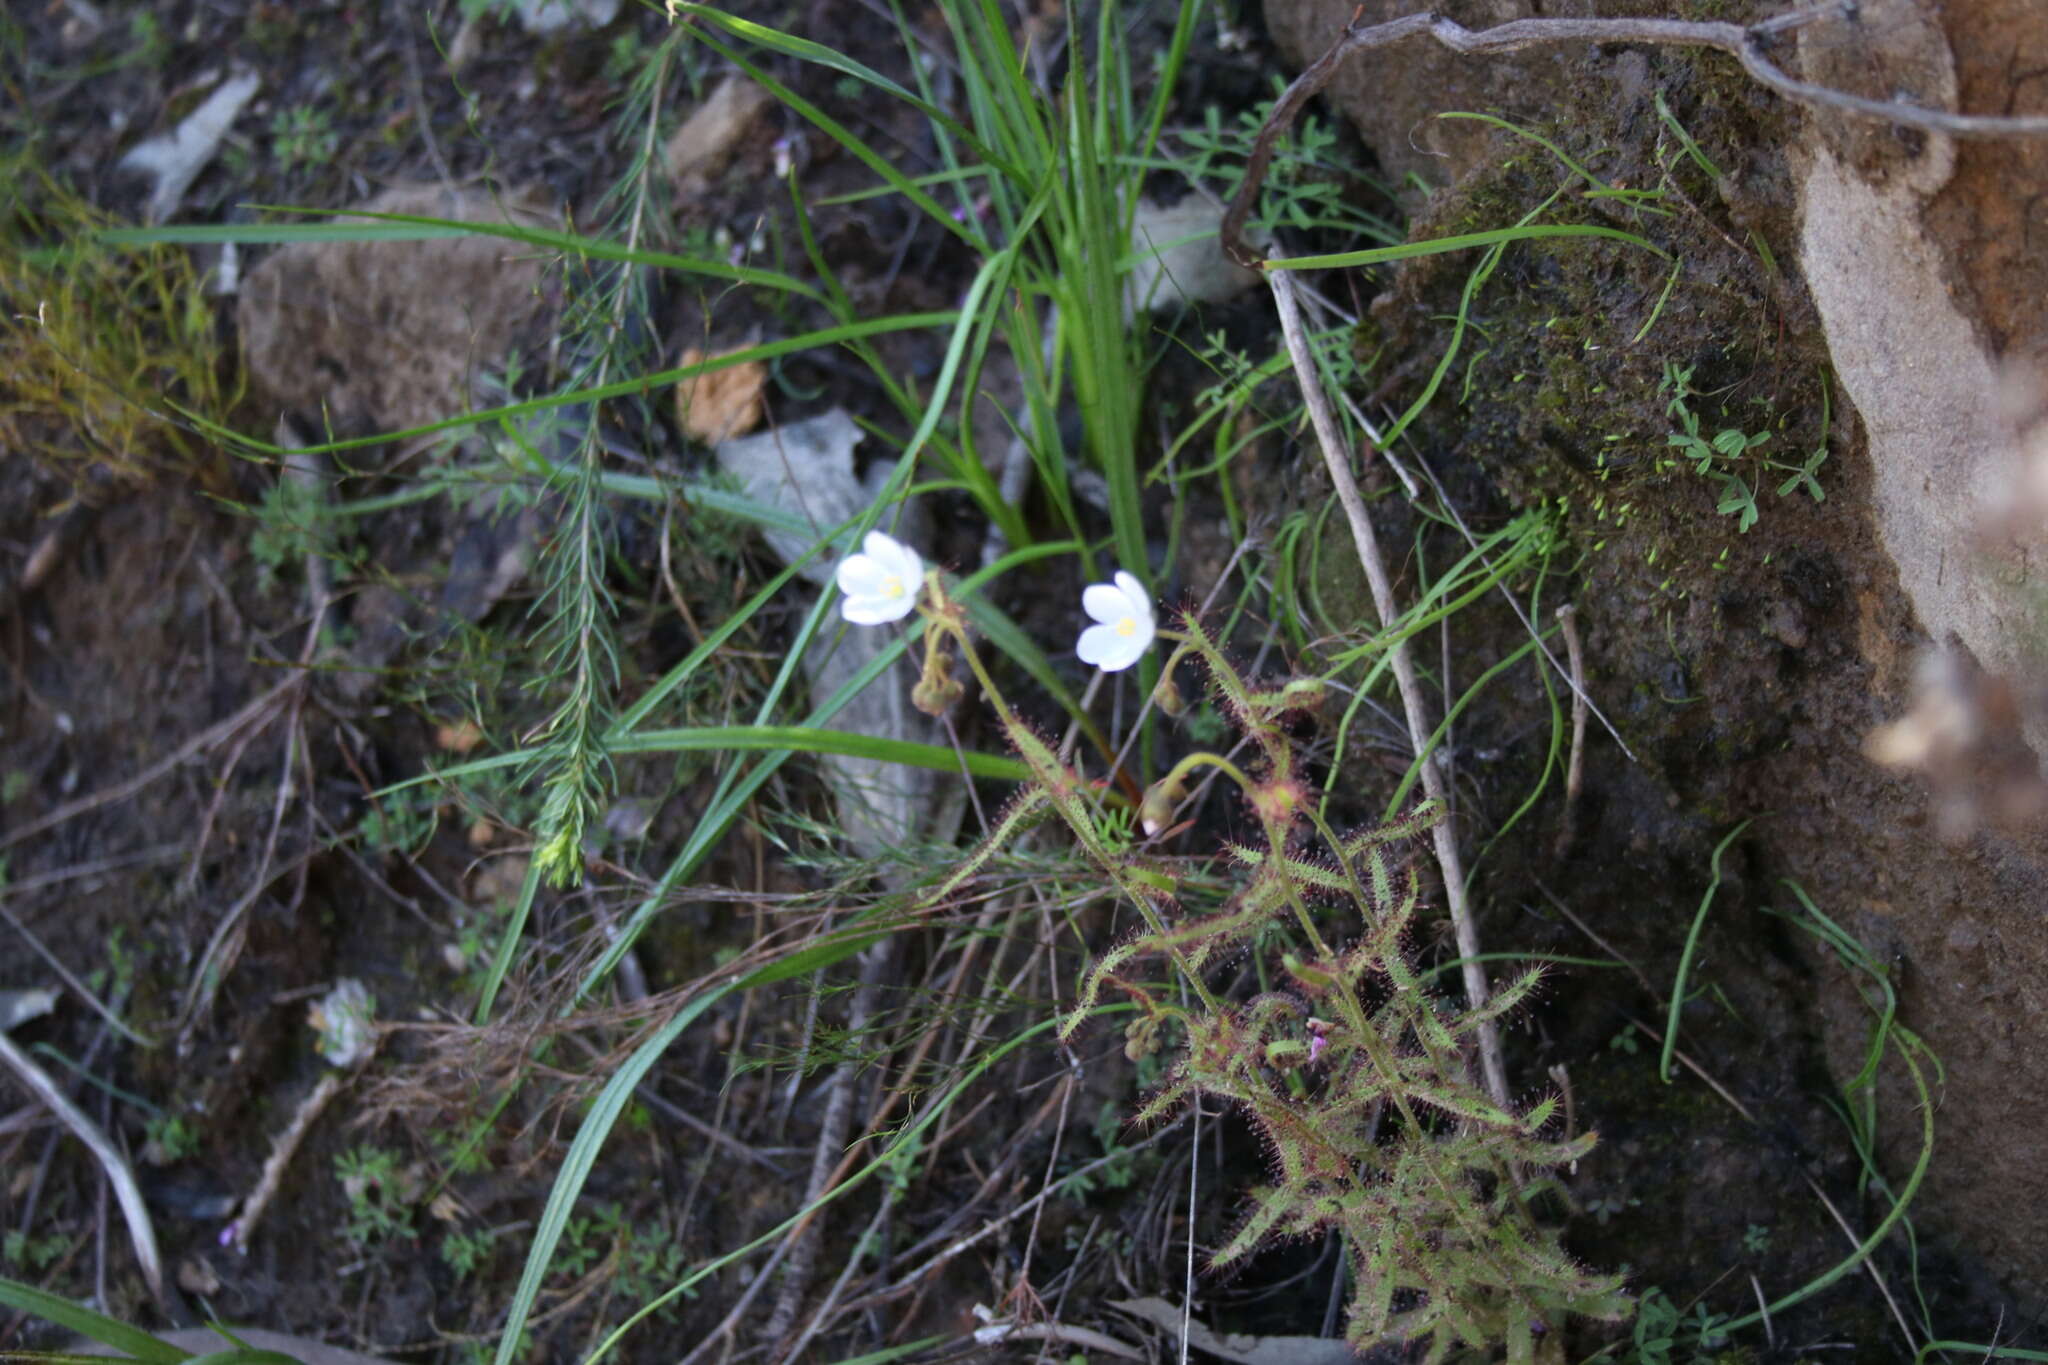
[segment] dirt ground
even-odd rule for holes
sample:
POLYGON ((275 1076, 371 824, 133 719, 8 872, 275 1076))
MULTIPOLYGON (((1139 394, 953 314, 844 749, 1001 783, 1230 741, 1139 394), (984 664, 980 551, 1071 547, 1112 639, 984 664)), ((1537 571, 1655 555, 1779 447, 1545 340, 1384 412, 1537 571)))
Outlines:
MULTIPOLYGON (((572 987, 711 804, 709 756, 623 759, 583 885, 543 897, 489 1028, 468 1021, 526 868, 537 797, 515 780, 375 794, 434 765, 516 746, 561 698, 533 689, 537 586, 522 568, 546 521, 433 497, 352 517, 343 541, 315 544, 276 491, 291 474, 223 456, 176 478, 95 483, 14 450, 0 455, 0 907, 0 989, 57 988, 61 962, 146 1041, 126 1037, 76 996, 14 1032, 136 1161, 175 1292, 152 1304, 94 1160, 11 1081, 0 1080, 0 1271, 148 1325, 205 1311, 409 1361, 488 1359, 566 1145, 604 1078, 700 981, 879 895, 889 870, 836 847, 816 781, 794 768, 768 787, 638 945, 639 988, 577 1003, 572 987), (313 1125, 243 1254, 222 1238, 285 1124, 328 1072, 306 1012, 337 981, 354 978, 375 997, 382 1047, 313 1125)), ((1823 905, 1856 879, 1836 796, 1859 777, 1835 740, 1882 719, 1864 643, 1913 636, 1895 587, 1870 580, 1854 458, 1828 466, 1829 503, 1770 502, 1755 537, 1733 538, 1703 487, 1657 485, 1628 536, 1574 512, 1571 594, 1584 604, 1589 685, 1636 753, 1595 741, 1570 841, 1554 801, 1494 846, 1480 882, 1488 948, 1569 958, 1510 1032, 1508 1067, 1526 1096, 1561 1090, 1600 1148, 1567 1177, 1572 1253, 1680 1312, 1744 1313, 1839 1263, 1870 1228, 1915 1155, 1912 1095, 1888 1072, 1874 1177, 1839 1110, 1840 967, 1783 918, 1794 877, 1823 905), (1694 966, 1678 1085, 1656 1075, 1661 1009, 1722 838, 1766 808, 1802 837, 1732 845, 1694 966), (1660 542, 1678 590, 1637 567, 1660 542)), ((670 30, 653 11, 547 37, 425 5, 10 4, 3 136, 97 204, 132 217, 147 188, 114 166, 138 136, 174 127, 228 66, 257 72, 263 88, 179 208, 177 222, 244 222, 253 203, 339 209, 394 185, 491 186, 594 224, 638 146, 620 92, 670 30)), ((1015 1049, 889 1202, 869 1190, 831 1210, 798 1325, 836 1293, 802 1359, 837 1360, 936 1337, 915 1359, 1106 1357, 1084 1337, 975 1346, 976 1308, 1083 1327, 1170 1359, 1169 1335, 1111 1305, 1181 1292, 1188 1245, 1216 1246, 1265 1160, 1243 1125, 1215 1113, 1141 1134, 1123 1127, 1142 1080, 1111 1035, 1087 1039, 1083 1081, 1050 1045, 1015 1049), (1047 1180, 1081 1171, 1068 1192, 1012 1219, 1047 1180), (1185 1173, 1198 1157, 1206 1196, 1189 1224, 1185 1173)), ((956 1000, 961 968, 933 941, 905 945, 868 1008, 853 968, 723 1001, 661 1060, 603 1154, 536 1307, 531 1360, 577 1360, 681 1274, 768 1231, 796 1209, 835 1103, 886 1122, 896 1077, 923 1084, 904 1021, 940 1017, 955 1039, 1032 1024, 1081 958, 982 924, 991 957, 1031 983, 1005 1000, 956 1000)), ((1475 400, 1410 435, 1474 525, 1593 485, 1578 436, 1583 335, 1537 316, 1612 313, 1658 287, 1654 262, 1602 257, 1590 286, 1562 252, 1510 255, 1491 352, 1465 380, 1475 400), (1511 393, 1518 373, 1549 376, 1555 421, 1511 393)), ((1858 1270, 1712 1357, 1764 1361, 1904 1358, 1895 1313, 1956 1339, 2040 1347, 2041 1331, 1967 1243, 1893 1236, 1858 1270)), ((753 536, 717 519, 621 500, 609 505, 625 697, 645 688, 779 567, 753 536)), ((1740 385, 1795 419, 1782 444, 1821 441, 1809 317, 1747 312, 1761 287, 1743 262, 1706 253, 1679 302, 1704 389, 1740 385)), ((877 314, 953 307, 975 264, 895 200, 873 197, 816 210, 817 246, 877 314)), ((1483 845, 1545 770, 1551 699, 1523 667, 1462 715, 1454 738, 1462 832, 1483 845)), ((800 267, 785 184, 763 171, 798 121, 777 109, 755 121, 721 169, 670 192, 658 233, 703 248, 768 241, 800 267)), ((618 1348, 626 1360, 763 1357, 790 1340, 759 1258, 723 1268, 618 1348)), ((1339 1247, 1276 1246, 1239 1274, 1196 1284, 1217 1331, 1330 1337, 1341 1317, 1339 1247)), ((1467 267, 1442 259, 1345 287, 1380 296, 1356 342, 1399 402, 1427 371, 1467 267)), ((650 366, 795 328, 743 297, 654 280, 634 318, 650 366)), ((359 334, 363 348, 308 384, 298 438, 405 426, 432 397, 378 377, 407 360, 359 334)), ((799 618, 794 606, 757 615, 686 700, 676 724, 725 722, 762 693, 799 618)), ((1178 115, 1263 99, 1281 63, 1248 13, 1243 48, 1204 28, 1178 115)), ((782 367, 770 399, 786 422, 836 404, 889 426, 895 420, 862 370, 808 353, 782 367)), ((547 261, 503 323, 535 384, 563 362, 550 340, 592 280, 547 261)), ((774 17, 890 74, 907 71, 890 26, 853 0, 821 0, 774 17)), ((1329 498, 1311 456, 1270 438, 1239 483, 1253 517, 1275 522, 1329 498)), ((929 133, 917 118, 837 88, 829 71, 775 59, 774 74, 915 162, 929 133)), ((622 471, 701 469, 662 398, 622 412, 622 471)), ((441 456, 404 442, 354 452, 335 477, 357 499, 418 487, 441 456)), ((1415 218, 1432 235, 1520 200, 1553 171, 1536 158, 1415 218)), ((1233 549, 1204 495, 1169 574, 1175 598, 1202 589, 1233 549)), ((1637 1331, 1577 1325, 1546 1347, 1558 1359, 1663 1360, 1637 1331)), ((1365 620, 1356 572, 1330 554, 1311 637, 1365 620)), ((814 202, 866 187, 863 168, 799 137, 801 177, 814 202)), ((1460 619, 1456 648, 1497 660, 1522 627, 1485 604, 1460 619)), ((1375 814, 1400 767, 1370 759, 1339 801, 1351 819, 1375 814)), ((268 441, 290 400, 259 384, 225 420, 268 441)), ((898 373, 935 373, 944 337, 928 331, 883 339, 898 373)), ((1270 347, 1270 307, 1261 294, 1202 323, 1270 347)), ((1446 553, 1397 498, 1375 504, 1387 543, 1446 553)), ((963 559, 980 543, 967 501, 934 508, 935 537, 963 559)), ((1206 381, 1168 349, 1148 402, 1164 411, 1206 381)), ((676 77, 671 123, 723 74, 699 55, 676 77)), ((1065 568, 1008 606, 1023 624, 1079 584, 1065 568)), ((8 1313, 0 1349, 51 1343, 43 1326, 8 1313)), ((1926 801, 1896 782, 1881 795, 1901 823, 1926 801)), ((1882 924, 1843 917, 1882 964, 1882 924)), ((218 334, 234 354, 238 303, 220 298, 218 334)))

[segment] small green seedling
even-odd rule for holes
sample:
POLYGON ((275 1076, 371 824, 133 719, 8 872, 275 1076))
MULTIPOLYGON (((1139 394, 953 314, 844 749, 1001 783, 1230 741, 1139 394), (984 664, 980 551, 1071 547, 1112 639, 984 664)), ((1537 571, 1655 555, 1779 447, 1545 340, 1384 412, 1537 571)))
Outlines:
POLYGON ((333 158, 339 148, 339 133, 333 128, 331 115, 325 110, 306 104, 280 110, 274 115, 270 129, 274 154, 288 172, 317 166, 333 158))
POLYGON ((440 1254, 459 1282, 467 1278, 488 1261, 492 1253, 495 1234, 488 1229, 476 1233, 450 1232, 441 1245, 440 1254))
POLYGON ((1700 476, 1718 484, 1717 512, 1738 518, 1738 533, 1745 533, 1758 522, 1757 485, 1742 470, 1775 471, 1789 475, 1776 488, 1781 499, 1802 488, 1816 503, 1826 498, 1816 475, 1827 459, 1828 399, 1823 385, 1823 431, 1818 445, 1799 464, 1780 462, 1758 452, 1773 439, 1770 431, 1747 432, 1738 426, 1724 427, 1709 437, 1703 433, 1701 419, 1689 401, 1700 395, 1691 382, 1696 367, 1667 362, 1657 390, 1672 394, 1665 411, 1677 420, 1680 429, 1668 435, 1667 442, 1700 476))
POLYGON ((145 1150, 146 1158, 160 1164, 170 1164, 192 1155, 198 1150, 199 1140, 196 1128, 182 1115, 170 1114, 157 1114, 149 1117, 145 1123, 146 1145, 145 1150))
POLYGON ((401 1166, 398 1153, 366 1144, 336 1155, 335 1173, 349 1202, 349 1216, 342 1233, 347 1240, 366 1249, 393 1238, 414 1236, 412 1198, 418 1180, 401 1166))

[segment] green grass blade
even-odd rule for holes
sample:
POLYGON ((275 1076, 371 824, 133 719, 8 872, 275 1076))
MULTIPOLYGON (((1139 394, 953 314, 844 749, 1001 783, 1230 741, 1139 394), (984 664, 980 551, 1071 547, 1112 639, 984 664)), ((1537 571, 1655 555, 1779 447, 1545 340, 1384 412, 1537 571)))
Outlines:
MULTIPOLYGON (((978 249, 986 246, 972 227, 957 220, 889 160, 872 149, 857 135, 730 46, 700 29, 699 40, 739 68, 774 97, 826 135, 941 226, 978 249)), ((712 18, 722 27, 742 25, 754 39, 775 50, 787 50, 786 45, 817 46, 774 30, 689 4, 680 8, 697 11, 701 17, 712 18), (770 44, 762 35, 773 35, 776 41, 770 44)), ((917 104, 923 103, 904 90, 902 96, 917 104)))
MULTIPOLYGON (((583 1361, 583 1365, 597 1365, 641 1321, 719 1270, 782 1238, 801 1222, 892 1165, 899 1153, 921 1142, 924 1134, 993 1066, 1053 1027, 1057 1021, 1050 1018, 1038 1021, 981 1056, 919 1116, 896 1131, 888 1146, 870 1162, 851 1172, 839 1185, 759 1236, 693 1269, 667 1291, 649 1301, 606 1336, 583 1361)), ((508 1365, 502 1346, 497 1365, 508 1365)), ((1133 1007, 1122 1005, 1109 1008, 1125 1010, 1133 1007)))
POLYGON ((1659 1067, 1660 1078, 1667 1084, 1672 1082, 1671 1066, 1678 1036, 1679 1016, 1685 1000, 1685 987, 1707 914, 1721 883, 1721 858, 1728 847, 1747 827, 1751 820, 1745 818, 1715 846, 1710 859, 1710 882, 1693 919, 1684 944, 1669 1004, 1659 1067))
POLYGON ((582 1122, 558 1173, 529 1247, 526 1265, 509 1307, 507 1322, 495 1356, 495 1365, 514 1365, 527 1322, 549 1270, 554 1252, 603 1145, 641 1080, 688 1026, 736 987, 727 984, 695 997, 638 1047, 606 1084, 582 1122))
POLYGON ((493 237, 581 260, 602 260, 708 276, 733 282, 772 288, 817 302, 824 302, 817 289, 787 274, 731 264, 714 258, 694 257, 624 245, 580 234, 497 222, 469 222, 414 215, 379 213, 366 210, 318 210, 286 206, 251 206, 269 211, 365 219, 363 223, 262 223, 107 229, 99 237, 114 245, 329 242, 425 240, 467 236, 493 237))
POLYGON ((127 1357, 154 1365, 174 1365, 191 1357, 191 1353, 122 1322, 58 1296, 20 1282, 0 1277, 0 1304, 38 1317, 126 1353, 127 1357))
POLYGON ((835 1365, 882 1365, 911 1356, 948 1340, 945 1336, 932 1336, 898 1346, 891 1347, 857 1356, 842 1359, 835 1365))
POLYGON ((1430 760, 1454 721, 1493 679, 1523 660, 1540 647, 1541 638, 1530 639, 1482 673, 1448 710, 1402 778, 1381 818, 1390 820, 1396 816, 1406 802, 1413 785, 1419 778, 1424 763, 1430 760))
MULTIPOLYGON (((483 979, 473 1019, 478 1026, 487 1023, 496 997, 522 942, 524 928, 529 919, 543 876, 543 868, 539 858, 529 858, 521 889, 499 937, 499 941, 483 979)), ((533 753, 516 756, 516 762, 529 761, 533 753)))
MULTIPOLYGON (((332 453, 416 438, 490 422, 506 420, 571 405, 635 396, 750 359, 764 359, 828 345, 844 344, 877 335, 952 325, 961 319, 956 312, 905 315, 848 323, 753 347, 741 353, 600 385, 473 411, 417 427, 304 447, 299 454, 332 453)), ((178 411, 200 429, 234 447, 281 459, 284 449, 249 437, 182 407, 178 411)))
POLYGON ((709 7, 692 3, 676 3, 673 13, 715 25, 737 38, 796 59, 840 72, 907 104, 936 125, 966 140, 979 156, 986 154, 972 134, 937 104, 833 48, 709 7))
POLYGON ((1596 191, 1610 194, 1613 188, 1598 176, 1571 157, 1552 141, 1536 133, 1493 115, 1467 111, 1447 111, 1437 115, 1438 119, 1478 121, 1501 129, 1543 147, 1568 169, 1582 178, 1596 191))
POLYGON ((964 771, 973 777, 1015 781, 1028 780, 1029 770, 1016 759, 941 746, 818 727, 757 725, 654 730, 635 733, 613 742, 612 754, 671 753, 706 751, 779 751, 844 755, 956 774, 964 771))
POLYGON ((1576 224, 1533 224, 1351 252, 1266 260, 1265 268, 1295 270, 1327 269, 1372 264, 1493 245, 1540 239, 1581 237, 1609 239, 1635 246, 1668 261, 1671 254, 1637 234, 1598 225, 1576 224))

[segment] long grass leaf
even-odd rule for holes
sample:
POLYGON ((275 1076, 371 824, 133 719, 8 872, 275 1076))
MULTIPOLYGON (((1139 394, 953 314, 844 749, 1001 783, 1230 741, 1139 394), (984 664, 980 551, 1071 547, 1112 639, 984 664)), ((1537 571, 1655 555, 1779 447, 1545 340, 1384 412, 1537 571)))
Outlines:
POLYGON ((604 1143, 642 1079, 689 1025, 736 987, 730 983, 695 997, 640 1045, 611 1077, 585 1116, 559 1170, 529 1246, 526 1264, 509 1306, 507 1322, 495 1355, 495 1365, 514 1365, 532 1309, 548 1273, 555 1250, 604 1143))
MULTIPOLYGON (((694 1268, 665 1292, 649 1300, 610 1333, 584 1359, 583 1365, 597 1365, 636 1325, 719 1270, 776 1241, 817 1212, 893 1165, 903 1151, 915 1149, 927 1131, 992 1067, 1052 1027, 1055 1021, 1045 1018, 981 1055, 915 1119, 896 1131, 890 1142, 873 1160, 849 1173, 838 1185, 754 1239, 694 1268)), ((509 1365, 501 1346, 497 1365, 509 1365)), ((1109 1009, 1128 1010, 1134 1007, 1120 1004, 1109 1009)))
POLYGON ((622 244, 581 234, 492 221, 463 221, 356 209, 341 211, 280 206, 252 206, 278 212, 361 218, 363 223, 260 223, 107 229, 100 239, 115 245, 328 242, 426 240, 456 237, 492 237, 581 260, 601 260, 701 275, 778 290, 822 303, 818 290, 792 276, 705 257, 693 257, 622 244))
POLYGON ((121 1351, 129 1357, 153 1365, 175 1365, 189 1358, 192 1353, 111 1317, 29 1285, 0 1276, 0 1304, 42 1318, 121 1351))
MULTIPOLYGON (((935 223, 979 249, 985 245, 971 226, 956 220, 918 185, 853 132, 737 50, 700 29, 699 40, 742 70, 755 82, 874 172, 879 178, 933 219, 935 223)), ((742 25, 760 34, 777 32, 721 15, 719 19, 742 25)), ((785 35, 778 35, 787 42, 802 42, 785 35)), ((904 97, 918 102, 905 90, 904 97)), ((718 13, 706 10, 707 17, 718 13)))
POLYGON ((1027 780, 1030 772, 1017 759, 942 746, 819 727, 758 725, 651 730, 620 737, 610 748, 616 754, 697 752, 708 750, 837 754, 957 774, 964 770, 973 777, 1017 781, 1027 780))
POLYGON ((1671 254, 1639 235, 1610 227, 1582 224, 1533 224, 1351 252, 1266 260, 1265 268, 1295 270, 1325 269, 1374 264, 1472 248, 1539 239, 1582 237, 1614 240, 1643 249, 1667 261, 1671 254))
POLYGON ((1721 860, 1727 848, 1747 827, 1751 820, 1745 818, 1715 846, 1710 859, 1710 880, 1686 936, 1671 995, 1659 1064, 1659 1077, 1667 1084, 1672 1082, 1671 1065, 1677 1042, 1680 1012, 1686 999, 1686 984, 1705 920, 1722 881, 1721 860))
MULTIPOLYGON (((303 447, 299 454, 331 453, 405 440, 485 423, 501 421, 572 405, 635 396, 750 359, 763 359, 882 334, 947 326, 959 321, 955 312, 904 315, 842 324, 798 337, 771 342, 716 359, 605 384, 532 398, 496 407, 480 409, 416 427, 303 447)), ((177 407, 181 415, 206 432, 239 449, 251 450, 273 457, 283 457, 284 449, 249 437, 195 412, 177 407)))

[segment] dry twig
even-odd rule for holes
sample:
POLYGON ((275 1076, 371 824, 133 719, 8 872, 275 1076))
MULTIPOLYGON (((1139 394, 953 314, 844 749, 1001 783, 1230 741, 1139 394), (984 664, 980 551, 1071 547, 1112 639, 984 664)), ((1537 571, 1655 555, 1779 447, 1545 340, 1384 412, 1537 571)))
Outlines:
POLYGON ((1764 43, 1779 34, 1835 13, 1847 18, 1854 10, 1847 2, 1797 11, 1748 27, 1729 23, 1627 18, 1528 18, 1474 31, 1429 10, 1382 23, 1347 29, 1328 51, 1299 76, 1277 100, 1248 157, 1245 173, 1224 217, 1219 236, 1224 252, 1241 265, 1256 269, 1265 263, 1244 239, 1243 230, 1256 203, 1279 138, 1289 130, 1302 107, 1332 79, 1339 67, 1355 53, 1425 35, 1461 54, 1495 55, 1557 43, 1624 43, 1713 48, 1734 55, 1751 78, 1793 100, 1863 119, 1913 127, 1962 139, 2048 135, 2048 115, 2000 116, 1969 115, 1854 95, 1791 77, 1765 54, 1764 43))
MULTIPOLYGON (((1390 578, 1304 332, 1294 279, 1288 271, 1271 271, 1268 276, 1282 330, 1318 444, 1348 522, 1361 565, 1367 577, 1382 630, 1391 631, 1398 616, 1390 578)), ((1434 849, 1443 877, 1446 901, 1463 965, 1463 979, 1471 1009, 1482 1008, 1491 995, 1467 898, 1466 879, 1451 820, 1438 821, 1433 832, 1434 849)), ((1389 658, 1427 798, 1448 804, 1442 776, 1428 749, 1430 732, 1422 692, 1405 640, 1390 645, 1389 658)), ((1510 1102, 1498 1028, 1490 1019, 1479 1026, 1478 1037, 1482 1069, 1488 1093, 1502 1107, 1510 1102)))
POLYGON ((129 1164, 103 1130, 70 1100, 59 1085, 22 1049, 0 1031, 0 1060, 94 1155, 117 1195, 143 1277, 157 1301, 166 1302, 161 1258, 147 1206, 129 1164))
POLYGON ((1575 838, 1577 809, 1583 782, 1583 760, 1587 710, 1582 646, 1576 627, 1576 611, 1572 605, 1557 608, 1556 617, 1565 639, 1573 696, 1572 725, 1563 817, 1556 845, 1557 855, 1561 858, 1568 852, 1575 838))

